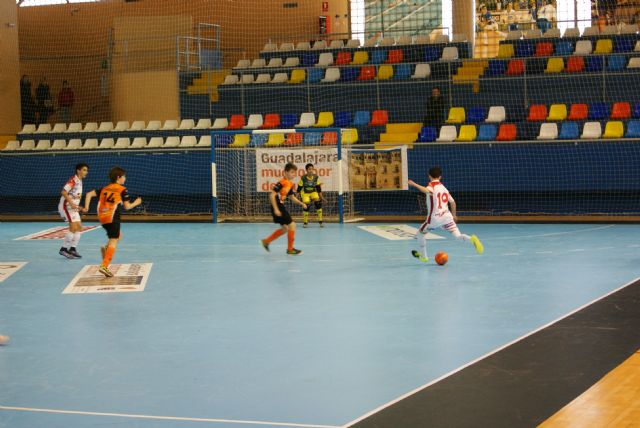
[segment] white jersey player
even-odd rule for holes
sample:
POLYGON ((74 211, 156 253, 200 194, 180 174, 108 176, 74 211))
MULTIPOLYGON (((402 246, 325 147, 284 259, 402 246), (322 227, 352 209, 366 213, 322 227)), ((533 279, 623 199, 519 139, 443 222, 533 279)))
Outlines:
POLYGON ((482 244, 476 235, 470 235, 462 234, 459 230, 456 223, 456 205, 455 201, 447 189, 440 181, 442 173, 440 167, 434 167, 429 170, 429 183, 426 187, 417 184, 409 179, 408 184, 426 194, 428 214, 426 220, 420 227, 416 236, 419 242, 421 251, 412 250, 412 255, 421 261, 428 262, 428 256, 425 235, 429 232, 438 228, 442 228, 450 232, 455 238, 463 241, 472 243, 479 254, 483 253, 484 249, 482 244))
POLYGON ((64 242, 58 254, 70 259, 77 258, 81 258, 81 255, 77 252, 76 247, 80 239, 82 227, 81 222, 80 213, 86 210, 81 206, 82 186, 82 181, 88 174, 88 165, 83 163, 76 165, 75 175, 70 178, 62 189, 58 209, 61 216, 69 225, 69 229, 65 235, 64 242))

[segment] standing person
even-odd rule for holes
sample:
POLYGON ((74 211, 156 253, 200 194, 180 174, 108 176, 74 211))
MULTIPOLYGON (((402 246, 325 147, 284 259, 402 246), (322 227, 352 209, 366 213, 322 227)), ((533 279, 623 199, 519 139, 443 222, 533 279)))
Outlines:
POLYGON ((0 346, 8 344, 9 340, 10 340, 9 336, 4 335, 0 335, 0 346))
POLYGON ((436 87, 432 89, 432 93, 427 102, 427 108, 426 115, 423 121, 424 126, 434 126, 438 128, 441 126, 444 121, 444 112, 445 108, 443 96, 442 98, 439 88, 436 87))
POLYGON ((430 182, 426 187, 417 184, 411 180, 407 181, 409 185, 414 187, 427 195, 427 207, 428 213, 426 221, 421 225, 418 231, 417 236, 421 251, 412 250, 412 255, 423 262, 427 262, 428 258, 425 234, 435 229, 442 228, 451 233, 456 239, 473 244, 477 252, 481 255, 484 251, 484 247, 476 235, 471 235, 461 234, 456 223, 457 218, 455 201, 446 188, 440 181, 442 175, 440 167, 432 167, 428 173, 430 182), (451 212, 449 209, 449 203, 451 206, 451 212))
POLYGON ((71 123, 71 110, 74 104, 75 100, 74 92, 70 87, 67 80, 63 80, 62 87, 58 94, 58 105, 60 114, 59 117, 59 121, 63 123, 71 123))
POLYGON ((322 203, 324 200, 322 193, 320 181, 313 164, 309 163, 305 166, 306 174, 301 177, 298 186, 302 202, 308 206, 303 211, 303 226, 305 229, 308 225, 309 213, 309 204, 313 201, 315 206, 318 220, 320 227, 323 227, 322 208, 322 203))
POLYGON ((35 124, 35 104, 32 92, 32 86, 30 81, 27 75, 23 75, 20 82, 21 103, 21 107, 22 125, 29 124, 35 124))
POLYGON ((288 245, 286 253, 290 255, 298 255, 303 252, 294 247, 296 224, 291 217, 284 204, 287 196, 290 196, 292 201, 306 209, 307 205, 299 200, 295 196, 295 185, 293 181, 295 178, 297 170, 297 166, 291 163, 285 165, 283 177, 279 182, 275 184, 269 194, 269 201, 274 223, 278 224, 282 227, 275 231, 268 237, 260 241, 267 252, 270 251, 269 244, 276 239, 286 233, 288 237, 288 245))
POLYGON ((504 16, 504 22, 507 26, 508 31, 514 31, 518 29, 517 19, 515 10, 513 9, 513 5, 510 1, 506 6, 506 10, 504 16))
POLYGON ((78 163, 75 168, 75 175, 69 178, 69 179, 62 189, 58 207, 59 215, 69 224, 69 228, 65 236, 62 246, 59 251, 59 254, 69 259, 78 258, 82 258, 76 248, 80 239, 82 227, 80 213, 86 210, 80 206, 83 187, 83 180, 88 174, 88 165, 85 163, 78 163))
POLYGON ((38 119, 37 123, 40 124, 47 123, 49 114, 52 110, 53 105, 49 86, 47 82, 46 77, 42 77, 41 81, 36 89, 36 99, 38 115, 38 119))
POLYGON ((97 192, 94 190, 86 194, 84 210, 88 210, 92 197, 99 196, 97 211, 98 219, 105 230, 107 234, 108 240, 107 245, 101 248, 103 258, 100 266, 98 270, 106 277, 113 277, 114 275, 109 269, 110 262, 115 254, 118 242, 120 238, 120 223, 121 219, 120 206, 122 205, 127 211, 143 203, 139 196, 134 202, 130 202, 131 197, 124 186, 126 179, 126 171, 119 167, 113 167, 109 173, 110 183, 97 192))

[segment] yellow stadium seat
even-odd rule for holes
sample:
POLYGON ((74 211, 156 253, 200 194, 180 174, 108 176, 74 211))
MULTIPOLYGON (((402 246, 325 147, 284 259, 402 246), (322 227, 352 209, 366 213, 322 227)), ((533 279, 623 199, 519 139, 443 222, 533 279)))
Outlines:
POLYGON ((545 73, 559 73, 563 71, 564 69, 564 59, 562 58, 557 58, 553 57, 555 58, 549 58, 545 71, 545 73))
POLYGON ((294 69, 291 74, 291 76, 288 82, 294 84, 301 83, 305 81, 306 77, 306 73, 304 69, 294 69))
POLYGON ((499 58, 509 58, 513 57, 515 53, 513 44, 500 44, 497 56, 499 58))
POLYGON ((386 132, 391 134, 398 133, 419 133, 423 125, 422 123, 416 122, 414 123, 388 123, 386 126, 386 132))
POLYGON ((455 140, 465 142, 475 141, 476 137, 477 137, 477 133, 475 125, 462 125, 460 128, 458 138, 455 140))
POLYGON ((264 146, 267 147, 275 147, 282 146, 285 140, 284 134, 282 133, 270 133, 267 141, 264 146))
POLYGON ((229 145, 229 147, 236 148, 240 148, 248 146, 250 141, 250 134, 235 134, 234 137, 232 144, 229 145))
POLYGON ((366 64, 367 64, 369 59, 368 52, 366 51, 356 51, 353 56, 353 58, 351 64, 355 65, 366 64))
POLYGON ((463 107, 452 107, 449 111, 449 115, 447 120, 445 121, 448 123, 461 123, 465 122, 466 117, 465 110, 463 107))
POLYGON ((333 125, 334 121, 334 117, 332 112, 320 112, 316 123, 314 126, 317 127, 330 127, 333 125))
POLYGON ((565 104, 554 104, 551 105, 547 119, 549 121, 564 121, 567 117, 567 109, 565 104))
POLYGON ((601 40, 597 40, 596 47, 594 53, 597 54, 608 54, 612 52, 613 50, 613 44, 611 39, 599 39, 601 40))
POLYGON ((342 129, 342 144, 353 144, 357 143, 359 138, 358 134, 357 129, 353 128, 342 129))
POLYGON ((381 142, 405 143, 414 142, 418 139, 418 133, 382 133, 379 137, 381 142))
POLYGON ((388 80, 392 78, 393 76, 393 66, 389 65, 381 65, 379 68, 378 73, 378 77, 377 75, 378 80, 388 80))
POLYGON ((624 126, 622 121, 611 121, 606 123, 605 129, 604 133, 602 137, 605 138, 622 138, 624 133, 624 126))

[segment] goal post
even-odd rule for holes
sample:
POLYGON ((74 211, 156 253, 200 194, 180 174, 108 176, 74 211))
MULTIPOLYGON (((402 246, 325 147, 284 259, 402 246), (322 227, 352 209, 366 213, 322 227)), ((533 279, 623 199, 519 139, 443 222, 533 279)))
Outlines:
POLYGON ((350 195, 347 174, 348 165, 344 162, 345 150, 343 143, 343 128, 294 128, 292 129, 261 129, 215 130, 211 132, 212 221, 216 223, 220 221, 264 221, 270 219, 269 201, 266 195, 281 175, 286 163, 290 162, 296 164, 299 176, 304 174, 305 164, 312 163, 316 167, 322 186, 322 192, 327 201, 323 208, 323 216, 328 220, 342 223, 353 215, 353 205, 350 195))

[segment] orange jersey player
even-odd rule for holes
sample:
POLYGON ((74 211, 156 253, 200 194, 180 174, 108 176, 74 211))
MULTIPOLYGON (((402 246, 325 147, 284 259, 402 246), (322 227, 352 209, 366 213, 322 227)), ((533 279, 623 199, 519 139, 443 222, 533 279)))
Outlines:
POLYGON ((287 254, 292 255, 297 255, 303 252, 293 247, 295 236, 296 224, 291 217, 284 204, 287 197, 290 196, 292 201, 306 209, 307 205, 302 202, 295 197, 295 193, 296 189, 293 181, 296 177, 297 167, 290 162, 285 165, 283 178, 277 183, 273 187, 269 194, 269 199, 271 211, 274 223, 280 224, 282 228, 278 229, 269 236, 261 241, 265 250, 269 251, 269 244, 274 240, 287 232, 288 240, 287 254))
POLYGON ((103 259, 98 271, 107 277, 112 277, 113 273, 108 268, 115 253, 118 241, 120 237, 120 218, 121 206, 128 210, 138 206, 142 202, 142 198, 137 198, 134 202, 130 202, 130 197, 124 185, 126 179, 125 170, 119 167, 115 167, 110 170, 109 175, 111 183, 101 189, 97 192, 94 190, 86 194, 84 210, 88 210, 91 199, 95 196, 99 196, 98 205, 98 218, 102 226, 106 231, 108 239, 107 245, 101 248, 103 259))

